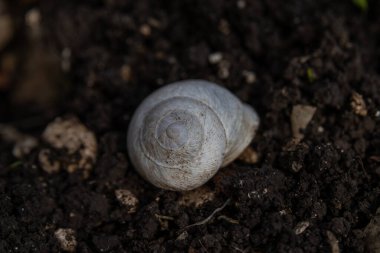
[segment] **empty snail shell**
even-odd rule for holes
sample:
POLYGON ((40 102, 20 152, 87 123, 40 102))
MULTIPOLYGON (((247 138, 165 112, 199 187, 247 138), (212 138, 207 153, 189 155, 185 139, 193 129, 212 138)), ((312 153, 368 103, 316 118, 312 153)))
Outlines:
POLYGON ((134 166, 141 176, 156 186, 165 189, 181 191, 194 189, 207 182, 217 171, 221 167, 225 166, 234 160, 249 144, 254 136, 259 124, 259 117, 252 107, 243 103, 228 90, 213 83, 201 80, 188 80, 170 84, 154 92, 143 101, 134 114, 128 130, 128 153, 134 166))

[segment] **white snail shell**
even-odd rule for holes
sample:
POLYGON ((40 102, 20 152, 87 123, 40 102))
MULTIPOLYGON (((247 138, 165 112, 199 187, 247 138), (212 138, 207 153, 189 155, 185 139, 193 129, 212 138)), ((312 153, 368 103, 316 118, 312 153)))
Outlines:
POLYGON ((252 107, 243 103, 228 90, 210 82, 199 80, 188 80, 170 84, 154 92, 143 101, 134 114, 128 130, 128 153, 135 168, 144 178, 156 186, 165 189, 181 191, 194 189, 207 182, 217 171, 221 167, 225 166, 234 160, 249 144, 254 136, 259 124, 259 117, 252 107))

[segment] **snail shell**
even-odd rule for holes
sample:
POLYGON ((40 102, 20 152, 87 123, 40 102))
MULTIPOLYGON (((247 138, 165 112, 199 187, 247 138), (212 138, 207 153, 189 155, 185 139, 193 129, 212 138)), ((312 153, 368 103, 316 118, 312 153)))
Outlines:
POLYGON ((201 80, 188 80, 170 84, 154 92, 143 101, 134 114, 128 130, 128 153, 135 168, 144 178, 156 186, 164 189, 175 190, 190 190, 200 186, 208 181, 217 171, 221 167, 225 166, 234 160, 249 144, 254 136, 259 124, 259 117, 252 107, 243 103, 229 91, 213 83, 201 80))

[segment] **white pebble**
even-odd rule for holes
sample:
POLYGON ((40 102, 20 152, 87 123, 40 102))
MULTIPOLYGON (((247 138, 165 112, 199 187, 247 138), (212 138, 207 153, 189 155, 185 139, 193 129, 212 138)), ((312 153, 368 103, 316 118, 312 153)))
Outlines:
POLYGON ((62 250, 70 252, 74 252, 76 249, 77 243, 74 230, 69 228, 63 229, 65 228, 60 228, 54 232, 56 238, 60 244, 62 250))
POLYGON ((223 54, 219 52, 215 52, 215 53, 210 54, 208 58, 209 62, 212 64, 216 64, 220 62, 223 58, 223 54))
POLYGON ((255 83, 256 79, 256 74, 254 72, 245 70, 242 73, 242 74, 245 78, 246 83, 251 84, 255 83))

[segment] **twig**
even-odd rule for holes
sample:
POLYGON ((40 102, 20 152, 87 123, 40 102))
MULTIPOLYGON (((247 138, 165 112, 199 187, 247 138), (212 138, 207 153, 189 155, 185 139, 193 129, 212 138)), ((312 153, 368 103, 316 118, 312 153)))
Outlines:
POLYGON ((361 157, 357 156, 356 158, 358 158, 360 166, 364 173, 367 179, 369 178, 368 174, 365 168, 362 160, 361 157))
POLYGON ((174 220, 174 218, 172 217, 163 215, 155 214, 155 217, 159 219, 166 220, 174 220))
POLYGON ((181 233, 186 230, 192 227, 197 226, 203 225, 209 222, 215 215, 217 213, 221 211, 230 203, 231 199, 228 199, 222 206, 214 210, 210 216, 209 216, 205 219, 199 222, 197 222, 193 224, 187 226, 179 230, 178 233, 181 233))
POLYGON ((239 221, 235 219, 228 217, 224 215, 220 215, 217 219, 219 220, 222 219, 230 223, 235 224, 239 224, 239 221))
POLYGON ((205 247, 201 241, 201 239, 198 240, 204 250, 208 253, 207 247, 206 249, 205 247))
POLYGON ((246 251, 239 248, 235 246, 230 246, 237 251, 242 252, 240 253, 245 253, 246 251))

